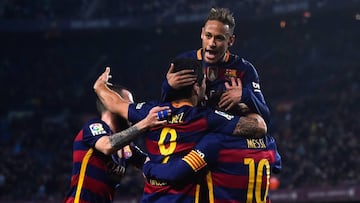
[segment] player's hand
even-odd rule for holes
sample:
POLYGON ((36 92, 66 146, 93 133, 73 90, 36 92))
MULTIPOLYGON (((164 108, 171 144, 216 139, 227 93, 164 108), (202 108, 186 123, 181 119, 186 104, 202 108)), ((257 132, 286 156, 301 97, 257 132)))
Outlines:
POLYGON ((167 121, 171 114, 171 109, 167 106, 162 107, 158 106, 154 107, 149 111, 149 112, 146 118, 145 119, 148 125, 148 127, 155 127, 167 124, 167 121))
POLYGON ((130 147, 132 154, 127 161, 127 163, 131 164, 136 167, 136 168, 141 169, 144 164, 148 158, 147 154, 145 153, 138 147, 132 143, 131 142, 130 147))
POLYGON ((109 79, 113 78, 112 77, 110 74, 110 67, 106 67, 105 71, 100 75, 94 84, 93 87, 95 91, 98 89, 107 85, 111 85, 113 84, 109 83, 109 79))
POLYGON ((182 87, 190 85, 195 83, 196 79, 196 75, 194 74, 193 70, 188 70, 190 69, 184 70, 179 71, 175 73, 174 72, 174 65, 172 62, 166 76, 168 83, 172 88, 177 89, 181 88, 182 87))
POLYGON ((238 108, 241 114, 244 115, 251 113, 250 108, 244 103, 238 103, 238 108))
POLYGON ((123 152, 123 150, 121 149, 116 153, 111 155, 112 161, 108 162, 107 165, 107 173, 112 180, 120 183, 120 182, 122 178, 125 174, 127 166, 126 165, 126 160, 123 156, 122 158, 123 152))
POLYGON ((231 84, 230 86, 229 82, 225 82, 226 91, 223 93, 218 104, 218 106, 226 111, 228 111, 239 104, 242 96, 242 84, 240 78, 237 78, 231 77, 231 84))
POLYGON ((147 156, 144 162, 144 164, 145 164, 150 161, 150 158, 148 157, 147 156))

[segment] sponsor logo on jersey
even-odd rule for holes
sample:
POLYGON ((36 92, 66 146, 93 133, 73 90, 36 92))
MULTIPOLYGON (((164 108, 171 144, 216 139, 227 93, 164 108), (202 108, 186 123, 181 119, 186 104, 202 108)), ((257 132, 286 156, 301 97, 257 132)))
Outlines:
POLYGON ((142 107, 145 103, 146 102, 141 102, 143 103, 139 103, 136 105, 136 109, 141 109, 142 107))
POLYGON ((254 92, 261 92, 260 88, 260 84, 258 83, 252 82, 252 85, 254 89, 254 92))
POLYGON ((106 131, 104 129, 102 124, 100 123, 94 123, 90 125, 89 126, 89 127, 93 136, 104 134, 106 134, 106 131))
POLYGON ((234 118, 234 116, 226 113, 226 112, 221 111, 217 110, 215 110, 215 113, 226 118, 226 119, 230 120, 234 118))

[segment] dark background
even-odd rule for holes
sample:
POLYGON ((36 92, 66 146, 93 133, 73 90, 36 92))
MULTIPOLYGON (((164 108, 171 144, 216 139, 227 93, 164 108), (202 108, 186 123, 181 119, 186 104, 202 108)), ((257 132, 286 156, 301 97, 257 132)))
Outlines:
MULTIPOLYGON (((61 201, 69 188, 72 163, 72 144, 73 138, 86 120, 96 115, 95 106, 95 95, 92 88, 94 82, 108 65, 112 68, 113 82, 128 86, 134 94, 136 102, 159 98, 161 83, 173 57, 184 51, 201 48, 200 32, 203 22, 211 6, 229 7, 234 14, 237 22, 235 33, 237 38, 231 51, 250 61, 256 68, 260 77, 261 88, 272 113, 270 131, 277 141, 278 147, 283 159, 283 172, 276 176, 280 181, 279 189, 271 192, 276 200, 276 192, 289 191, 302 193, 304 189, 329 191, 349 188, 355 195, 350 192, 343 195, 327 196, 317 199, 291 200, 300 201, 321 202, 355 200, 359 198, 360 175, 359 132, 359 114, 360 2, 356 0, 342 1, 293 1, 289 0, 267 1, 254 0, 240 1, 151 1, 135 1, 127 2, 119 0, 99 1, 49 1, 1 0, 0 5, 0 78, 1 86, 0 125, 0 202, 29 201, 36 202, 61 201)), ((143 182, 139 171, 129 170, 117 195, 118 201, 129 201, 140 196, 143 182)))

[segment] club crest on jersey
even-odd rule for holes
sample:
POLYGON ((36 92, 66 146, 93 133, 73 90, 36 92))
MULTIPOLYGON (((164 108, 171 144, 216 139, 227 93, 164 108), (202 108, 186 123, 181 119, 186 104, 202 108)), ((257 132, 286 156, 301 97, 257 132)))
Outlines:
POLYGON ((128 159, 132 157, 132 153, 131 149, 129 145, 126 146, 122 148, 123 152, 123 157, 126 159, 128 159))
POLYGON ((218 71, 218 67, 206 67, 205 72, 206 72, 206 76, 209 81, 213 81, 217 79, 219 74, 218 71))
POLYGON ((90 125, 89 126, 89 127, 93 136, 99 135, 102 134, 106 134, 106 131, 104 129, 102 124, 100 123, 94 123, 90 125))
POLYGON ((229 80, 230 80, 231 77, 237 77, 237 70, 235 69, 226 69, 224 75, 225 78, 229 80))

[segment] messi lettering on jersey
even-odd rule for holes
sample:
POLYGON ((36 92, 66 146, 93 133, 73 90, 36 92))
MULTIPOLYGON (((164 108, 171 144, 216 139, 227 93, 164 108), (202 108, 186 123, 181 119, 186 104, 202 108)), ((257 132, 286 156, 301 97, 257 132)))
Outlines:
POLYGON ((266 147, 266 145, 263 139, 246 139, 247 141, 247 147, 249 148, 258 149, 262 149, 260 148, 265 149, 266 147))

